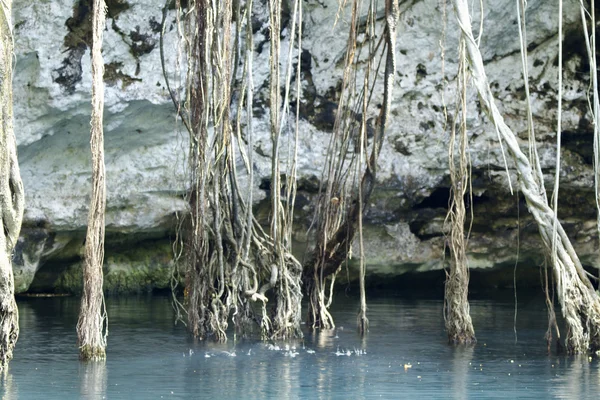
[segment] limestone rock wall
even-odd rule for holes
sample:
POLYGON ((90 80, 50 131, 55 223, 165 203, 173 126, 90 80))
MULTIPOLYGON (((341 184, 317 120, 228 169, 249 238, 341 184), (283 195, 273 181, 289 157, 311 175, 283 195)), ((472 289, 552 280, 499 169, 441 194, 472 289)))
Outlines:
MULTIPOLYGON (((15 131, 27 201, 24 227, 15 259, 17 290, 74 290, 85 230, 90 187, 89 123, 91 82, 89 51, 89 0, 14 0, 16 63, 14 86, 15 131)), ((105 130, 107 182, 107 282, 116 282, 115 292, 168 287, 165 278, 172 261, 169 244, 173 239, 176 212, 184 212, 186 134, 178 122, 163 79, 159 50, 163 2, 148 0, 109 0, 104 49, 106 93, 105 130)), ((402 12, 397 43, 398 67, 390 127, 380 159, 379 182, 367 218, 367 253, 370 277, 396 275, 404 272, 437 270, 443 267, 444 243, 443 224, 448 200, 447 145, 443 107, 453 105, 457 56, 457 28, 451 7, 440 0, 401 0, 402 12)), ((305 0, 303 50, 301 59, 303 95, 299 156, 298 249, 304 249, 305 231, 309 224, 339 96, 348 27, 348 9, 338 13, 338 0, 305 0)), ((473 91, 469 98, 469 121, 474 193, 473 205, 474 221, 469 247, 471 267, 491 268, 514 263, 519 241, 521 259, 531 267, 543 260, 536 228, 521 197, 509 193, 504 163, 493 127, 486 121, 473 91)), ((560 214, 586 266, 598 267, 591 151, 592 137, 586 97, 589 81, 577 1, 565 2, 564 137, 560 214)), ((528 25, 529 59, 536 131, 541 142, 542 165, 549 182, 554 169, 557 91, 557 4, 543 0, 528 0, 528 25)), ((484 1, 484 27, 481 43, 487 71, 507 122, 522 138, 526 138, 524 90, 521 77, 516 10, 513 0, 484 1)), ((255 1, 255 45, 256 125, 255 166, 257 203, 265 199, 264 185, 270 174, 267 97, 268 51, 265 1, 255 1)), ((178 71, 184 59, 178 46, 175 13, 170 9, 166 17, 165 52, 167 75, 172 83, 182 79, 178 71)), ((289 28, 287 24, 282 31, 282 48, 287 52, 289 28)), ((382 91, 377 89, 372 112, 375 116, 382 91)), ((518 188, 509 160, 513 187, 518 188)))

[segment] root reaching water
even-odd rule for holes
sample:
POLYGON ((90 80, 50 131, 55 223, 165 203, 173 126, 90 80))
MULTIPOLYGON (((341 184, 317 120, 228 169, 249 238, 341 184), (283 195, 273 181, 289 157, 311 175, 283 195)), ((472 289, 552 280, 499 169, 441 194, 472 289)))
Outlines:
MULTIPOLYGON (((364 33, 368 39, 367 67, 362 87, 357 82, 358 63, 361 59, 357 39, 362 32, 358 14, 359 2, 355 0, 351 6, 352 11, 342 87, 333 134, 328 151, 323 181, 325 186, 321 192, 316 217, 317 224, 316 233, 317 241, 315 249, 304 264, 303 280, 309 297, 308 325, 313 328, 330 329, 334 327, 333 320, 327 309, 329 305, 327 299, 328 280, 333 281, 343 262, 347 259, 357 232, 362 226, 361 219, 375 184, 378 158, 389 118, 395 75, 395 55, 396 29, 399 15, 398 0, 386 0, 385 7, 386 24, 384 30, 385 70, 383 104, 375 123, 373 143, 368 146, 365 131, 368 122, 367 113, 361 111, 369 107, 375 80, 370 78, 370 71, 376 71, 373 64, 381 42, 375 39, 375 2, 370 0, 364 33), (370 147, 370 156, 362 158, 362 154, 370 147), (360 114, 360 125, 355 117, 360 114)), ((359 314, 359 331, 366 332, 366 296, 364 292, 364 262, 361 268, 361 306, 359 314)))
POLYGON ((105 356, 107 329, 106 314, 103 290, 103 271, 106 197, 105 178, 103 127, 104 86, 103 79, 104 65, 101 52, 103 31, 105 27, 105 20, 106 6, 104 0, 94 0, 93 5, 92 77, 92 98, 91 139, 90 143, 92 156, 92 193, 88 218, 88 225, 85 246, 83 273, 83 292, 79 318, 77 326, 78 342, 81 360, 92 361, 103 360, 105 356))
POLYGON ((23 185, 21 179, 17 156, 17 149, 13 126, 12 84, 14 55, 13 29, 11 16, 12 10, 12 0, 0 2, 0 372, 5 371, 13 355, 13 351, 19 335, 19 318, 18 311, 14 296, 14 279, 12 267, 12 254, 18 239, 23 218, 24 202, 23 185))
POLYGON ((496 105, 486 76, 480 51, 471 31, 469 10, 467 0, 452 0, 462 34, 465 39, 473 77, 473 82, 479 93, 482 106, 494 124, 501 139, 507 146, 508 151, 513 159, 521 186, 521 190, 527 202, 528 208, 538 225, 543 242, 548 252, 555 256, 552 263, 561 310, 568 327, 566 346, 571 353, 583 353, 600 350, 600 299, 586 275, 570 241, 552 209, 549 205, 543 188, 536 179, 537 170, 521 150, 515 135, 505 123, 496 105))
POLYGON ((471 193, 470 188, 470 165, 468 157, 467 114, 466 96, 468 75, 465 51, 465 40, 461 39, 459 45, 459 69, 457 79, 458 84, 455 120, 452 124, 449 146, 449 167, 451 183, 451 198, 446 223, 450 223, 450 236, 449 244, 451 256, 450 270, 446 274, 444 305, 444 315, 447 334, 450 343, 457 344, 470 344, 476 342, 473 326, 469 311, 468 293, 469 275, 468 262, 466 252, 467 242, 465 232, 466 211, 464 197, 467 192, 471 193), (459 130, 458 147, 459 153, 457 162, 455 158, 455 149, 457 137, 457 129, 459 130))
MULTIPOLYGON (((182 257, 177 267, 185 266, 185 302, 176 306, 177 310, 185 308, 188 329, 196 337, 225 341, 229 320, 233 321, 237 333, 245 334, 255 322, 260 328, 263 339, 300 337, 301 265, 291 254, 291 226, 296 184, 297 120, 295 139, 287 143, 289 151, 285 183, 281 182, 280 150, 284 144, 280 137, 286 127, 293 62, 293 47, 297 45, 299 59, 301 51, 301 1, 295 1, 291 29, 290 49, 285 78, 285 100, 281 101, 280 56, 279 34, 271 37, 270 97, 272 157, 270 230, 266 232, 253 215, 254 162, 253 123, 253 35, 252 28, 253 2, 222 1, 197 0, 188 2, 183 11, 181 1, 176 3, 187 61, 185 103, 178 102, 180 88, 172 90, 172 97, 190 137, 189 162, 190 191, 187 199, 191 212, 181 223, 182 248, 175 247, 182 257), (237 164, 243 162, 248 179, 246 188, 240 188, 237 164), (237 60, 243 60, 243 69, 238 75, 237 60), (284 200, 281 194, 285 185, 284 200)), ((272 32, 281 32, 281 0, 270 0, 269 5, 269 22, 272 32)), ((296 89, 297 103, 300 97, 300 85, 297 81, 296 89)))

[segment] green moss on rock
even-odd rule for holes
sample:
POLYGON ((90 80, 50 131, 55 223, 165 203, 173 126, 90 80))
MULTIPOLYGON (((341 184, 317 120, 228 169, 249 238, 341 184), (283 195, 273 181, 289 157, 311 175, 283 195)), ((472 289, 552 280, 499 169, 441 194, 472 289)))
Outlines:
POLYGON ((170 265, 164 266, 153 266, 133 265, 129 268, 110 271, 105 275, 104 282, 104 291, 109 294, 124 294, 150 292, 156 289, 165 289, 169 288, 172 269, 170 265))
POLYGON ((83 286, 82 263, 77 263, 69 266, 65 269, 54 283, 54 291, 57 293, 66 293, 81 294, 83 286))
MULTIPOLYGON (((170 282, 173 263, 171 245, 167 240, 158 242, 152 242, 122 251, 107 249, 106 253, 110 254, 105 258, 104 271, 104 291, 108 294, 129 294, 149 292, 170 288, 170 282)), ((58 293, 71 293, 80 294, 82 290, 82 261, 72 264, 63 270, 52 286, 54 291, 58 293)))

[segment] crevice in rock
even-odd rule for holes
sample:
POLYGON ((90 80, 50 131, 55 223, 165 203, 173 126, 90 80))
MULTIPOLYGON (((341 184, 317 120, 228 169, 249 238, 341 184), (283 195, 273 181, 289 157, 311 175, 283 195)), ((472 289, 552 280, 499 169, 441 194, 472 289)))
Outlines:
POLYGON ((414 209, 437 208, 442 208, 447 209, 449 204, 450 196, 450 187, 438 187, 427 197, 413 207, 414 209))
POLYGON ((26 293, 69 293, 71 289, 82 286, 82 275, 79 267, 78 275, 74 265, 79 263, 80 257, 62 260, 50 260, 42 264, 34 276, 33 280, 26 293))
MULTIPOLYGON (((73 15, 67 19, 65 24, 68 28, 68 32, 64 39, 63 44, 66 48, 67 56, 63 59, 62 66, 54 70, 52 76, 54 82, 60 85, 67 94, 72 94, 75 90, 76 84, 82 80, 82 72, 81 60, 87 49, 92 43, 92 27, 91 22, 92 0, 78 0, 73 8, 73 15)), ((115 19, 122 12, 130 8, 129 4, 123 0, 106 0, 108 18, 115 19)))
MULTIPOLYGON (((575 131, 562 131, 562 147, 571 151, 572 152, 581 156, 586 165, 593 166, 594 155, 593 150, 593 133, 587 129, 575 131)), ((584 123, 581 120, 580 125, 584 123)))

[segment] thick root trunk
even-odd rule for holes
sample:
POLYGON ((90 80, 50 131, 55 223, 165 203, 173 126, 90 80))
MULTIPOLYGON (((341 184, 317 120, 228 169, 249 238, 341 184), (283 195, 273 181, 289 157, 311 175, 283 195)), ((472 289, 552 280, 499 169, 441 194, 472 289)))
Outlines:
POLYGON ((454 344, 472 344, 476 343, 476 339, 472 322, 469 310, 469 305, 467 297, 468 278, 464 278, 465 271, 457 272, 455 268, 447 279, 445 290, 445 322, 449 343, 454 344))
POLYGON ((18 316, 18 310, 14 297, 14 279, 12 269, 11 257, 19 236, 23 216, 24 202, 23 185, 21 180, 17 156, 17 148, 13 128, 12 89, 13 44, 11 15, 12 11, 12 0, 1 1, 0 8, 0 372, 4 370, 12 357, 13 351, 19 335, 18 316))
POLYGON ((464 197, 469 191, 471 175, 470 174, 468 150, 466 93, 468 84, 467 64, 465 54, 465 39, 461 38, 459 48, 459 65, 457 81, 456 121, 452 125, 452 130, 449 143, 449 168, 451 183, 451 200, 446 221, 450 226, 449 248, 451 255, 450 271, 447 276, 445 288, 444 316, 449 342, 453 344, 471 344, 476 342, 473 326, 469 311, 468 293, 469 275, 467 253, 467 241, 465 232, 466 210, 464 197), (457 149, 459 155, 455 154, 457 149))
POLYGON ((12 358, 13 354, 13 350, 16 344, 19 335, 18 316, 18 311, 16 303, 14 299, 14 294, 7 296, 0 306, 0 371, 4 370, 8 363, 12 358))
POLYGON ((78 341, 80 352, 79 356, 81 361, 96 361, 105 359, 106 335, 106 314, 104 308, 104 298, 102 290, 102 270, 101 265, 93 267, 87 259, 84 266, 84 290, 82 298, 80 313, 77 327, 78 341))
POLYGON ((103 123, 104 89, 103 77, 104 67, 101 53, 102 43, 102 34, 105 27, 105 18, 106 6, 104 0, 94 0, 93 5, 92 81, 92 105, 90 146, 92 155, 92 193, 88 216, 88 224, 86 236, 83 277, 83 293, 79 318, 77 326, 78 342, 80 349, 80 359, 87 361, 97 361, 105 358, 106 337, 107 333, 106 314, 104 307, 103 282, 103 274, 106 196, 105 177, 103 123))
POLYGON ((590 282, 562 226, 556 219, 556 215, 549 205, 545 192, 534 176, 535 172, 528 158, 521 150, 516 136, 506 124, 495 103, 484 68, 482 57, 472 32, 468 1, 464 0, 453 0, 456 15, 464 38, 473 76, 473 82, 479 93, 482 107, 487 113, 495 125, 501 142, 506 144, 508 152, 512 156, 520 183, 520 188, 526 199, 528 208, 536 221, 543 241, 552 261, 552 265, 557 284, 557 291, 562 312, 568 327, 566 342, 567 350, 572 353, 594 352, 600 350, 600 299, 590 282))

